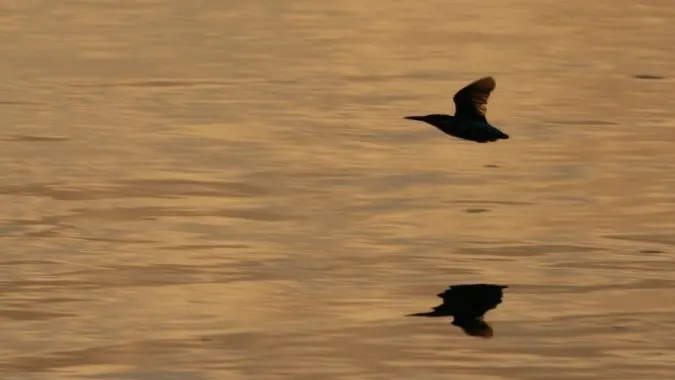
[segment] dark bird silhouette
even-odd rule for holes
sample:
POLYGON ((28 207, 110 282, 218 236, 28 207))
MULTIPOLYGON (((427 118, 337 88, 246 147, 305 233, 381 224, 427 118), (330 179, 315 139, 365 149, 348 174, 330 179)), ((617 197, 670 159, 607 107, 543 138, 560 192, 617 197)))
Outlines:
POLYGON ((406 116, 405 119, 422 121, 432 125, 449 135, 463 139, 481 143, 492 142, 502 139, 508 139, 509 136, 490 124, 486 118, 488 98, 497 85, 493 78, 488 76, 477 80, 473 82, 461 89, 454 95, 453 99, 455 106, 455 112, 454 116, 443 114, 431 114, 423 116, 406 116))
POLYGON ((451 286, 445 291, 437 296, 443 299, 443 303, 435 307, 429 312, 410 314, 408 316, 440 317, 453 316, 452 324, 461 328, 467 335, 489 338, 493 336, 494 332, 491 326, 483 320, 484 315, 486 312, 495 308, 502 302, 503 290, 508 287, 504 285, 486 284, 464 284, 451 286))

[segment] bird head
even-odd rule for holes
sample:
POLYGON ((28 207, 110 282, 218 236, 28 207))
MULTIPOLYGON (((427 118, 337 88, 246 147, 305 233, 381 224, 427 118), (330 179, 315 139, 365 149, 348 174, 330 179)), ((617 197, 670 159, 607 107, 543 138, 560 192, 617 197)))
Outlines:
POLYGON ((449 115, 441 114, 427 114, 429 115, 415 116, 408 116, 404 117, 405 119, 425 122, 432 125, 441 125, 449 122, 453 117, 449 115))

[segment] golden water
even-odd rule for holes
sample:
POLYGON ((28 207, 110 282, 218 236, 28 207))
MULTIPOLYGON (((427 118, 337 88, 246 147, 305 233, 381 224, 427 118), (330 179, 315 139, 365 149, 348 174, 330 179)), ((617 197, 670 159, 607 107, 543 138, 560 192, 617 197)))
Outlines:
POLYGON ((483 1, 344 0, 160 1, 1 1, 0 6, 0 295, 0 376, 3 380, 420 379, 486 380, 509 379, 671 379, 675 370, 675 81, 675 11, 670 0, 624 1, 487 0, 483 1), (484 75, 493 75, 498 82, 488 107, 489 119, 512 138, 492 145, 458 141, 403 115, 453 111, 452 94, 463 85, 484 75), (444 319, 405 318, 404 314, 429 310, 445 286, 466 281, 508 284, 503 304, 486 315, 496 332, 493 340, 468 337, 444 319), (636 79, 634 75, 657 75, 665 79, 636 79))

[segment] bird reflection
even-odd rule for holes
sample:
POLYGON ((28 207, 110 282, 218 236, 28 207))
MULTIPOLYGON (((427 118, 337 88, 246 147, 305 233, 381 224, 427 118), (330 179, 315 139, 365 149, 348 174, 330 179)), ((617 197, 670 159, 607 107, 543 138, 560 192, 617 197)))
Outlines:
POLYGON ((419 313, 410 314, 407 316, 441 317, 448 316, 453 316, 452 324, 459 327, 468 335, 486 338, 490 338, 494 335, 494 331, 490 325, 486 323, 483 319, 485 313, 495 308, 502 302, 503 292, 508 286, 491 284, 463 284, 451 286, 442 293, 436 295, 443 299, 443 303, 433 308, 432 311, 419 313))

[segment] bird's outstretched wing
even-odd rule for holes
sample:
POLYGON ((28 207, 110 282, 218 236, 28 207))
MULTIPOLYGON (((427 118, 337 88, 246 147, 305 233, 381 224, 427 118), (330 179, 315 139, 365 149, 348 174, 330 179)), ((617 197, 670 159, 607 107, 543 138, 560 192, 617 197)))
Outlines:
POLYGON ((503 290, 508 286, 491 284, 466 284, 451 286, 445 291, 437 296, 443 299, 443 305, 439 306, 439 309, 452 309, 456 316, 462 316, 468 318, 478 318, 483 316, 486 312, 495 308, 502 302, 503 296, 503 290))
POLYGON ((486 121, 487 105, 488 100, 491 93, 496 87, 496 82, 493 77, 487 76, 473 82, 461 89, 454 95, 453 100, 455 104, 455 116, 462 118, 475 119, 486 121))
POLYGON ((455 320, 453 324, 460 327, 467 335, 475 336, 485 338, 490 338, 494 335, 494 331, 492 327, 482 319, 474 319, 470 320, 455 320))

